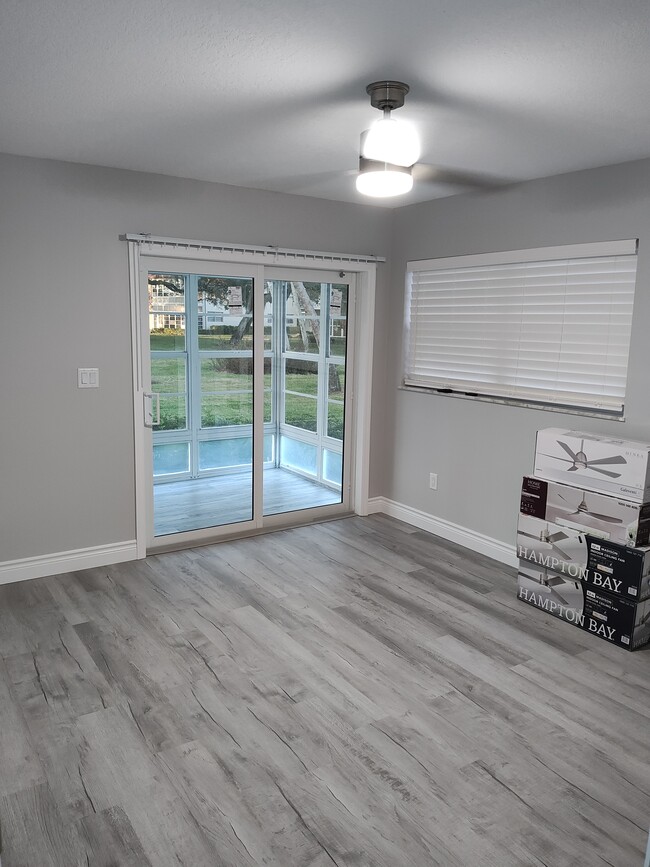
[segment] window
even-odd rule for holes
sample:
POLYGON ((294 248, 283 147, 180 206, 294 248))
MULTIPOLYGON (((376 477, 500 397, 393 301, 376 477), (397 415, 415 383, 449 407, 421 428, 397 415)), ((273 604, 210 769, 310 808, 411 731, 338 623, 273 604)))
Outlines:
POLYGON ((479 397, 553 408, 560 407, 617 417, 623 416, 636 272, 636 240, 631 240, 409 262, 407 268, 407 329, 405 385, 469 397, 479 397))

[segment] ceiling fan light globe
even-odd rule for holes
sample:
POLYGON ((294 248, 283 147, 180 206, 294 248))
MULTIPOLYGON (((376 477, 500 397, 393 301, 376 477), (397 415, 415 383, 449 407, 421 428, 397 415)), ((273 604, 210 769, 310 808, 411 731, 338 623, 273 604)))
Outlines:
POLYGON ((369 130, 363 134, 361 155, 365 158, 403 166, 410 166, 417 162, 420 156, 420 145, 417 133, 414 127, 407 122, 390 118, 381 118, 373 123, 369 130))
POLYGON ((411 175, 400 171, 387 170, 367 171, 360 172, 356 179, 356 190, 364 195, 379 198, 386 198, 401 195, 410 191, 413 186, 413 179, 411 175))

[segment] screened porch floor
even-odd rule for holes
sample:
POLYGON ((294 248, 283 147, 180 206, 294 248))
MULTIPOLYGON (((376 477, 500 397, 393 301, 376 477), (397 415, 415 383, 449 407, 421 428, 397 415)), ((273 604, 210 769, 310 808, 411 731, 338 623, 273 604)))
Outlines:
MULTIPOLYGON (((159 536, 250 520, 252 515, 252 502, 251 471, 241 473, 190 480, 154 484, 154 534, 159 536)), ((340 493, 282 468, 272 468, 264 470, 264 515, 270 515, 334 504, 341 501, 340 493)))

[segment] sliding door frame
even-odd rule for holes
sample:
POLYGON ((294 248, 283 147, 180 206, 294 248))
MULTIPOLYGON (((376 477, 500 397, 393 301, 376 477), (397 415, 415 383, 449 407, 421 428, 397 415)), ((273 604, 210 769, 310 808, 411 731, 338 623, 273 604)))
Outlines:
MULTIPOLYGON (((353 376, 346 393, 346 409, 352 434, 345 443, 349 468, 349 506, 341 506, 341 514, 368 515, 370 423, 376 272, 377 257, 360 257, 304 251, 214 245, 200 242, 127 235, 129 254, 134 413, 136 543, 138 559, 150 553, 209 543, 227 537, 248 535, 284 526, 313 522, 336 512, 336 506, 316 507, 302 513, 286 513, 263 518, 263 425, 253 425, 254 514, 258 520, 177 534, 172 537, 158 537, 153 543, 152 460, 150 445, 151 434, 144 428, 143 419, 146 408, 145 386, 148 382, 147 366, 149 362, 148 328, 143 306, 143 277, 156 259, 156 268, 164 262, 170 271, 177 271, 190 261, 205 263, 206 272, 217 263, 237 268, 245 267, 263 291, 266 264, 268 274, 281 270, 291 273, 339 271, 341 278, 355 275, 353 330, 350 335, 354 350, 353 376)), ((263 304, 254 306, 253 354, 263 359, 264 348, 263 304)), ((254 418, 264 417, 263 363, 254 366, 254 418)))

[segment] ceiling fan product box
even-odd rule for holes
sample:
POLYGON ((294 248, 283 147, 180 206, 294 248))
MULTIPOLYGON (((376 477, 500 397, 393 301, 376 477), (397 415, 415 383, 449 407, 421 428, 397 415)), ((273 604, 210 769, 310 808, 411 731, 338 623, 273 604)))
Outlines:
POLYGON ((650 545, 650 503, 642 504, 577 487, 530 476, 524 476, 522 486, 520 508, 521 513, 606 539, 613 542, 631 547, 650 545))
POLYGON ((620 595, 633 601, 642 601, 650 598, 650 548, 630 548, 586 535, 588 551, 587 567, 583 580, 590 585, 615 595, 620 595))
POLYGON ((520 565, 518 577, 518 598, 523 601, 598 637, 629 650, 637 649, 650 642, 650 599, 639 603, 601 591, 585 583, 523 561, 520 565))
POLYGON ((642 601, 650 596, 650 548, 631 548, 551 522, 520 513, 517 532, 517 554, 519 559, 586 583, 603 591, 635 601, 642 601))
POLYGON ((650 502, 650 444, 623 440, 557 428, 538 430, 536 441, 534 472, 539 477, 596 492, 600 492, 638 503, 650 502))

